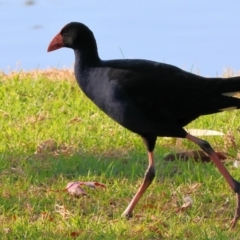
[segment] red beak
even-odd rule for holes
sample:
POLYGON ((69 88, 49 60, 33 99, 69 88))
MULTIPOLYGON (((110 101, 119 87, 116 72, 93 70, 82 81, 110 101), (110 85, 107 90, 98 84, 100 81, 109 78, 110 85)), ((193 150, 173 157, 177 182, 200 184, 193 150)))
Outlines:
POLYGON ((47 51, 48 52, 56 50, 60 48, 64 47, 63 38, 59 32, 52 40, 49 45, 47 51))

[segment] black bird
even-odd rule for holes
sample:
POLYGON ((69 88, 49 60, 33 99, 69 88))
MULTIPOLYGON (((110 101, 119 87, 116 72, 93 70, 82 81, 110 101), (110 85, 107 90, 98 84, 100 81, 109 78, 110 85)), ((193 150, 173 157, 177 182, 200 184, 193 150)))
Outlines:
POLYGON ((236 193, 237 203, 235 214, 230 227, 234 227, 240 216, 240 183, 233 178, 221 162, 218 156, 209 143, 191 135, 185 131, 183 127, 200 116, 210 114, 221 112, 227 110, 240 108, 240 99, 233 97, 234 93, 240 91, 240 77, 234 77, 226 79, 220 78, 206 78, 182 70, 174 66, 147 60, 112 60, 104 61, 99 58, 98 54, 96 41, 92 32, 88 27, 81 23, 71 22, 64 27, 53 39, 48 48, 48 52, 64 47, 73 48, 75 55, 75 65, 74 70, 76 79, 80 87, 89 99, 110 117, 124 127, 141 136, 148 152, 148 159, 149 165, 146 171, 143 182, 135 195, 123 214, 127 217, 131 217, 134 208, 155 177, 155 171, 153 153, 157 137, 172 137, 185 138, 196 144, 204 151, 208 154, 220 172, 224 177, 232 189, 236 193))

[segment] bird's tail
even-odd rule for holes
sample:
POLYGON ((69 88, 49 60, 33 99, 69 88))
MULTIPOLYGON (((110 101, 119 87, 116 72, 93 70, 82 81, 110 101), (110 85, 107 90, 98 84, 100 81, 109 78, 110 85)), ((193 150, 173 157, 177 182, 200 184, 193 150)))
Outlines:
POLYGON ((219 103, 222 107, 220 110, 220 111, 231 110, 240 108, 240 84, 240 77, 232 77, 230 78, 222 79, 217 83, 219 84, 217 88, 218 90, 218 92, 221 96, 221 98, 217 100, 221 101, 219 103))
POLYGON ((223 95, 228 96, 233 96, 237 94, 239 91, 240 93, 240 77, 233 77, 231 78, 226 78, 221 80, 220 83, 220 87, 219 89, 223 95))

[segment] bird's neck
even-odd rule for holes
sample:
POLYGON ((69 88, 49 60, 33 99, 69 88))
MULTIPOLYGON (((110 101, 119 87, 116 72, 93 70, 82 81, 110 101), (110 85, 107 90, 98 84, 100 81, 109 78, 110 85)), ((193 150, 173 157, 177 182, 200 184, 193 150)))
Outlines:
POLYGON ((90 69, 98 66, 101 60, 100 59, 96 50, 95 51, 91 51, 94 49, 87 50, 89 49, 84 48, 84 50, 79 50, 81 49, 74 50, 75 56, 75 63, 74 70, 76 79, 81 89, 85 92, 88 87, 89 83, 88 80, 88 76, 90 69))
POLYGON ((75 65, 77 65, 81 68, 89 67, 93 67, 97 66, 97 65, 100 61, 100 59, 98 55, 97 47, 90 47, 92 48, 76 49, 74 50, 75 56, 75 65))

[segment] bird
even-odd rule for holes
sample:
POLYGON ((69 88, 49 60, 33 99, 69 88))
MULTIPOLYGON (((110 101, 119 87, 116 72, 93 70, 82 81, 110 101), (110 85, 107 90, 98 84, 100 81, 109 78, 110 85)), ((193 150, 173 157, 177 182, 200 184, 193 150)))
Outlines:
POLYGON ((93 33, 85 24, 77 22, 70 22, 62 28, 60 32, 52 39, 46 51, 50 52, 64 47, 73 49, 75 55, 74 72, 77 83, 86 96, 101 110, 120 125, 141 137, 147 150, 148 160, 148 166, 145 173, 143 181, 132 199, 122 215, 128 218, 133 217, 133 211, 140 199, 152 182, 155 177, 154 152, 156 141, 158 137, 174 137, 186 139, 198 145, 211 159, 236 195, 237 202, 234 216, 230 223, 230 227, 234 228, 240 216, 240 182, 234 179, 225 167, 212 147, 207 141, 194 136, 187 132, 184 128, 185 126, 202 115, 207 115, 240 108, 240 99, 235 97, 235 93, 240 91, 240 77, 220 78, 209 78, 201 76, 188 72, 170 64, 140 59, 125 59, 101 60, 99 56, 96 40, 93 33))

